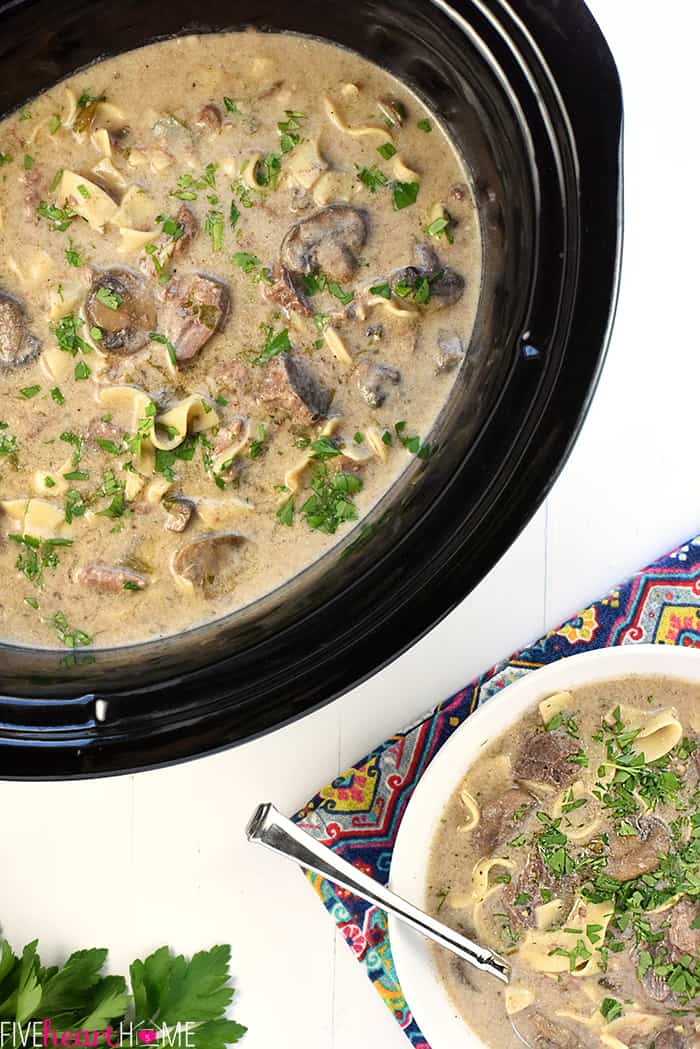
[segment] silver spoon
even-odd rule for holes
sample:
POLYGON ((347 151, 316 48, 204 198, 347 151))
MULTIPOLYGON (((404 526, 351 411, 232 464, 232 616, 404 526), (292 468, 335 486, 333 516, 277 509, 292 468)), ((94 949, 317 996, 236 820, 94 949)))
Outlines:
POLYGON ((259 805, 246 830, 248 840, 261 845, 309 869, 382 909, 477 969, 495 977, 505 984, 510 980, 510 967, 504 959, 451 929, 395 894, 378 882, 363 873, 322 845, 284 816, 271 803, 259 805))

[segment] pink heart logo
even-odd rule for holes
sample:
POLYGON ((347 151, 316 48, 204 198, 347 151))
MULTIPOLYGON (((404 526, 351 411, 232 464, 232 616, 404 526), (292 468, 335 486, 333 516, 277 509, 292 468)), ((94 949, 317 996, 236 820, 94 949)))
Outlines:
POLYGON ((157 1035, 157 1031, 152 1029, 138 1030, 138 1037, 141 1042, 147 1045, 149 1045, 155 1042, 157 1035))

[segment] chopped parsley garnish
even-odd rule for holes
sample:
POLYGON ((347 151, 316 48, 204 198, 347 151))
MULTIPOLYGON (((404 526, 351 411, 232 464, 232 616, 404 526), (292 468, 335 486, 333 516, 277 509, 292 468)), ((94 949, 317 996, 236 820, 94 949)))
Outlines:
POLYGON ((438 237, 444 235, 451 239, 449 234, 450 218, 443 216, 441 216, 432 221, 426 228, 427 235, 433 237, 438 237))
POLYGON ((235 229, 237 225, 240 218, 240 211, 233 199, 230 206, 229 215, 229 222, 232 229, 235 229))
POLYGON ((172 450, 155 449, 155 470, 173 483, 176 479, 173 467, 179 461, 189 462, 193 460, 199 442, 203 435, 195 435, 189 434, 181 444, 172 450))
POLYGON ((249 457, 252 459, 258 459, 263 452, 265 439, 265 428, 264 424, 259 424, 257 433, 258 435, 251 443, 249 451, 249 457))
POLYGON ((75 379, 79 381, 88 379, 92 371, 84 360, 81 360, 75 365, 74 374, 75 379))
POLYGON ((390 142, 386 142, 386 143, 378 147, 377 151, 385 160, 389 160, 397 154, 397 148, 390 142))
POLYGON ((417 127, 421 130, 427 133, 432 132, 432 125, 430 119, 424 118, 417 122, 417 127))
POLYGON ((305 114, 290 110, 286 110, 286 121, 279 122, 277 126, 280 137, 280 151, 284 154, 291 152, 300 141, 301 120, 305 119, 305 114))
POLYGON ((105 508, 97 512, 97 516, 102 516, 110 518, 118 518, 124 515, 126 508, 126 503, 124 493, 120 488, 113 496, 109 505, 105 508))
POLYGON ((224 96, 223 100, 225 111, 231 114, 239 114, 240 111, 236 103, 228 96, 224 96))
POLYGON ((293 526, 295 506, 293 498, 289 498, 277 511, 276 516, 279 523, 288 527, 293 526))
POLYGON ((576 865, 574 860, 567 848, 568 840, 566 836, 560 829, 562 823, 561 819, 552 820, 545 812, 539 811, 536 815, 545 828, 543 832, 537 836, 537 846, 544 862, 554 876, 559 877, 568 876, 574 872, 576 865))
POLYGON ((384 282, 370 287, 370 294, 377 295, 389 300, 391 299, 392 295, 391 287, 388 282, 384 282))
POLYGON ((281 158, 280 154, 271 152, 257 162, 253 176, 256 184, 261 187, 266 187, 275 190, 281 173, 281 158))
POLYGON ((65 615, 62 611, 57 611, 51 619, 52 624, 59 640, 67 647, 73 649, 79 647, 87 647, 93 644, 94 638, 83 630, 71 627, 65 615))
POLYGON ((86 513, 87 507, 82 495, 77 489, 69 489, 66 494, 64 507, 64 511, 66 523, 70 524, 76 519, 83 516, 86 513))
POLYGON ((79 251, 74 248, 72 240, 69 243, 69 247, 65 249, 65 257, 68 264, 73 267, 78 268, 83 265, 83 259, 79 251))
POLYGON ((563 727, 567 734, 573 738, 578 738, 579 733, 577 724, 573 716, 562 711, 558 711, 545 725, 545 731, 553 732, 563 727))
POLYGON ((313 459, 322 460, 339 456, 341 452, 329 436, 323 436, 315 440, 311 441, 309 446, 311 450, 313 459))
POLYGON ((397 181, 393 185, 393 204, 395 210, 402 210, 415 204, 417 200, 420 188, 420 184, 416 182, 409 182, 411 183, 397 181))
POLYGON ((376 192, 378 188, 387 185, 390 180, 378 167, 374 166, 370 168, 364 167, 358 170, 358 178, 372 193, 376 192))
POLYGON ((395 424, 394 428, 397 437, 400 442, 407 450, 421 459, 428 459, 432 453, 432 449, 429 443, 423 443, 418 435, 408 436, 405 433, 407 425, 405 421, 400 421, 395 424))
MULTIPOLYGON (((0 456, 6 456, 16 461, 18 448, 17 437, 0 432, 0 456)), ((4 422, 0 424, 0 431, 8 429, 8 424, 4 422)))
POLYGON ((44 569, 54 569, 60 564, 55 552, 56 548, 72 545, 72 540, 60 538, 42 540, 31 535, 9 534, 8 539, 22 547, 16 562, 16 567, 36 588, 42 588, 44 584, 44 569))
POLYGON ((84 438, 70 431, 66 431, 60 434, 60 440, 68 444, 73 447, 72 465, 77 466, 81 459, 84 445, 84 438))
POLYGON ((71 207, 63 208, 41 201, 37 209, 37 213, 39 217, 47 219, 53 232, 65 232, 78 214, 71 207))
POLYGON ((165 346, 167 351, 170 362, 174 367, 177 366, 177 359, 175 349, 171 341, 163 334, 156 332, 149 332, 149 340, 165 346))
POLYGON ((623 1015, 623 1007, 621 1002, 613 998, 605 997, 600 1006, 600 1011, 608 1024, 623 1015))
POLYGON ((282 353, 288 351, 292 348, 288 330, 284 329, 279 332, 275 333, 271 326, 265 326, 266 338, 265 344, 262 350, 256 357, 252 363, 259 365, 266 363, 282 353))
POLYGON ((78 335, 78 328, 83 323, 81 318, 69 315, 60 320, 53 329, 54 334, 60 348, 74 356, 79 352, 84 354, 92 352, 91 346, 78 335))
POLYGON ((156 220, 161 223, 161 229, 163 234, 169 237, 174 241, 177 241, 183 237, 185 232, 184 226, 171 216, 165 215, 159 215, 156 220))
POLYGON ((341 472, 330 474, 325 463, 319 463, 314 472, 311 484, 313 495, 301 506, 301 512, 310 528, 334 535, 340 525, 349 521, 357 520, 358 512, 352 499, 364 488, 362 482, 357 476, 341 472))
POLYGON ((55 135, 60 128, 62 123, 61 118, 59 114, 54 114, 51 118, 48 125, 50 135, 55 135))
POLYGON ((41 385, 34 385, 27 387, 21 388, 19 392, 21 397, 26 400, 34 398, 41 390, 41 385))
POLYGON ((207 214, 205 221, 205 233, 211 240, 213 252, 217 253, 223 250, 224 240, 224 213, 218 210, 210 210, 207 214))
POLYGON ((307 296, 311 297, 323 291, 327 291, 343 305, 346 306, 354 300, 354 293, 345 290, 342 285, 321 273, 317 272, 313 272, 304 276, 304 289, 307 296))
POLYGON ((198 199, 199 191, 216 188, 216 176, 219 165, 216 163, 210 163, 206 165, 204 173, 201 177, 195 178, 189 174, 184 174, 178 177, 177 182, 176 190, 172 191, 172 195, 181 200, 186 201, 193 201, 198 199))
POLYGON ((123 303, 123 297, 117 293, 105 287, 100 287, 96 294, 96 299, 103 305, 113 311, 119 310, 123 303))
POLYGON ((634 745, 640 730, 627 729, 621 719, 620 707, 613 711, 613 723, 603 722, 601 731, 606 750, 606 763, 599 770, 599 779, 592 792, 602 803, 613 819, 620 820, 635 816, 640 810, 640 800, 648 811, 652 811, 661 803, 676 802, 683 783, 677 773, 668 766, 670 754, 648 764, 644 755, 634 745), (615 770, 611 782, 605 779, 609 769, 615 770))
POLYGON ((261 261, 256 255, 245 252, 237 252, 232 256, 233 262, 248 275, 261 265, 261 261))
POLYGON ((12 155, 9 154, 0 150, 0 168, 12 162, 12 155))
POLYGON ((25 154, 23 160, 23 164, 24 170, 31 170, 34 164, 34 159, 30 154, 25 154))

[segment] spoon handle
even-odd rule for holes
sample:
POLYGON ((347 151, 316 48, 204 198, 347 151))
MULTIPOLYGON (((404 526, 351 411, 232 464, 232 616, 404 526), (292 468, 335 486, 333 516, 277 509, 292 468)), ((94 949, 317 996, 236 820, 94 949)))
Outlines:
POLYGON ((449 928, 392 892, 380 883, 369 877, 313 838, 284 816, 270 803, 258 806, 246 830, 248 840, 261 845, 311 870, 389 913, 421 934, 480 970, 489 973, 505 983, 509 981, 510 967, 502 958, 449 928))

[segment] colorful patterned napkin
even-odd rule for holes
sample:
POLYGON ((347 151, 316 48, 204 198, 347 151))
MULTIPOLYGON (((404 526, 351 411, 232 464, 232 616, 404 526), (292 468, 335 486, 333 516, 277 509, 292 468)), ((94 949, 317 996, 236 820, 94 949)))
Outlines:
MULTIPOLYGON (((393 846, 404 811, 423 772, 453 731, 482 703, 528 672, 570 655, 593 649, 623 644, 654 643, 700 647, 700 536, 664 557, 543 638, 494 667, 438 707, 417 725, 392 737, 318 793, 294 818, 302 828, 383 884, 388 881, 393 846)), ((392 958, 385 913, 311 873, 310 881, 356 957, 415 1049, 431 1049, 414 1020, 401 989, 392 958)))

